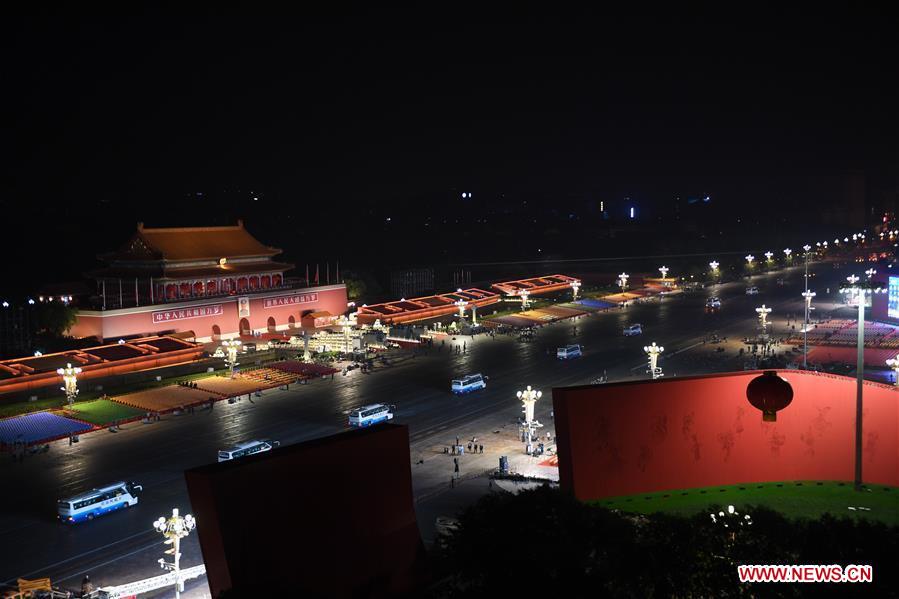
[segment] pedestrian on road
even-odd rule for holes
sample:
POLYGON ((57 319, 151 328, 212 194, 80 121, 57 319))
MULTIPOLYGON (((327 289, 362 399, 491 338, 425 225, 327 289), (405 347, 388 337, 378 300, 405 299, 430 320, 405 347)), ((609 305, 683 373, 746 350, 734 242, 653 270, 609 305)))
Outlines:
POLYGON ((473 443, 469 442, 467 447, 469 452, 473 451, 472 450, 472 444, 473 443))
POLYGON ((454 455, 456 454, 457 446, 458 445, 454 445, 453 444, 451 452, 453 456, 454 455))
POLYGON ((460 440, 458 436, 456 436, 456 445, 458 446, 460 442, 460 440))
POLYGON ((483 454, 484 447, 482 443, 480 446, 479 444, 479 453, 482 454, 483 454))

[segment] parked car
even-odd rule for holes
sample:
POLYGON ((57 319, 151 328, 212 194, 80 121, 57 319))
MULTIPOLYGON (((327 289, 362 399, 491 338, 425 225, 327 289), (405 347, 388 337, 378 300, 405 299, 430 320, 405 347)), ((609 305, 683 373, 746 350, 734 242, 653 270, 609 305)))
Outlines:
POLYGON ((623 333, 626 336, 630 336, 641 335, 643 332, 641 324, 633 324, 624 328, 623 333))
POLYGON ((751 287, 747 287, 745 291, 746 295, 755 295, 759 294, 759 290, 758 287, 752 286, 751 287))

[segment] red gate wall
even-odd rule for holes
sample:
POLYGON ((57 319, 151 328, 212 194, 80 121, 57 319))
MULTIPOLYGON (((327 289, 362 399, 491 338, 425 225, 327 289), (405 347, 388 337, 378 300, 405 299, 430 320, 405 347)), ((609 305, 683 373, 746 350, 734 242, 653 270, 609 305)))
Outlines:
MULTIPOLYGON (((748 403, 745 391, 748 384, 760 371, 629 383, 553 389, 553 402, 559 455, 560 485, 582 500, 654 491, 779 480, 850 480, 854 478, 855 384, 854 378, 790 370, 778 371, 794 388, 793 402, 770 423, 762 422, 761 413, 748 403)), ((864 442, 863 477, 866 482, 899 486, 899 391, 890 386, 866 382, 864 386, 864 442)))

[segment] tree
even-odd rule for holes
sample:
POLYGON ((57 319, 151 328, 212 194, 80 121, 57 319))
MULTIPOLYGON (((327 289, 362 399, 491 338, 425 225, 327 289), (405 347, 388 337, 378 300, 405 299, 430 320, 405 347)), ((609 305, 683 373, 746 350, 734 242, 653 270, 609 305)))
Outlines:
POLYGON ((58 337, 65 336, 75 323, 77 319, 77 309, 60 301, 51 301, 44 303, 40 303, 36 312, 37 327, 38 332, 58 337))

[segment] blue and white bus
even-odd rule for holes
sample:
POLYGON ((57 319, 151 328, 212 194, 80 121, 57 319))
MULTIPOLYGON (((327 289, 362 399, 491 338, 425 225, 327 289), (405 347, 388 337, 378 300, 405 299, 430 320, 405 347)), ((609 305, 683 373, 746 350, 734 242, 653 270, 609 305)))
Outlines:
POLYGON ((242 443, 226 450, 220 450, 218 453, 218 462, 227 461, 253 454, 269 451, 281 444, 277 441, 261 440, 255 440, 242 443))
POLYGON ((394 415, 390 412, 390 407, 384 404, 371 404, 352 411, 349 416, 349 426, 362 427, 369 426, 384 421, 391 420, 394 415))
POLYGON ((557 358, 562 360, 576 358, 582 355, 581 345, 569 345, 557 349, 557 358))
POLYGON ((451 389, 454 394, 462 394, 486 388, 486 379, 489 377, 479 374, 473 374, 451 381, 451 389))
POLYGON ((134 483, 118 482, 113 484, 72 497, 58 501, 58 517, 62 522, 75 523, 93 519, 101 515, 114 511, 130 507, 138 503, 137 493, 142 491, 142 486, 134 483))

